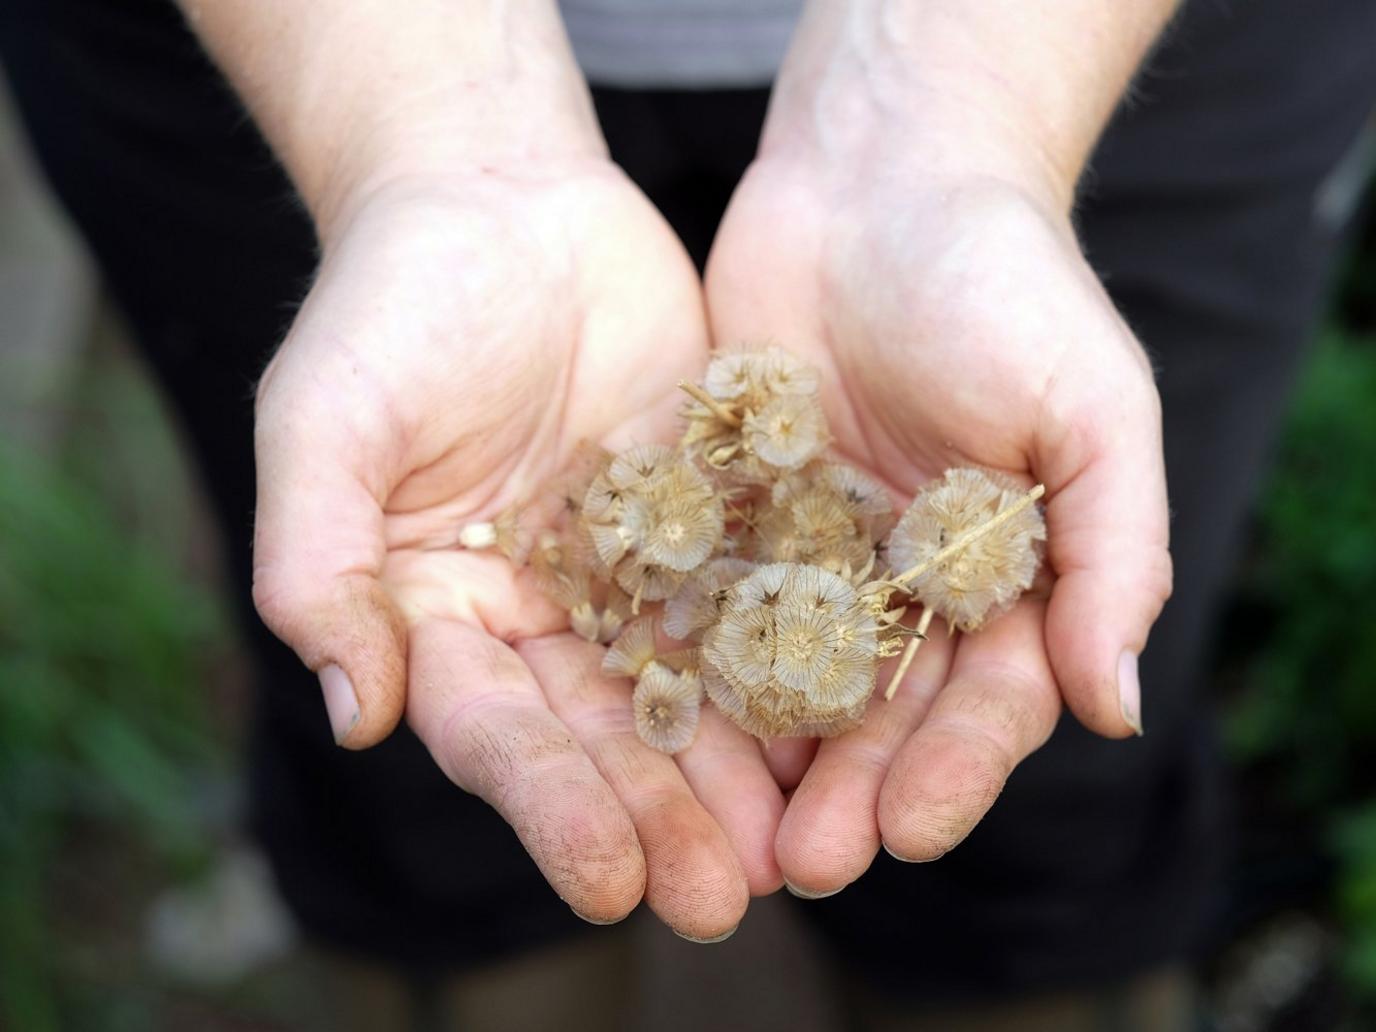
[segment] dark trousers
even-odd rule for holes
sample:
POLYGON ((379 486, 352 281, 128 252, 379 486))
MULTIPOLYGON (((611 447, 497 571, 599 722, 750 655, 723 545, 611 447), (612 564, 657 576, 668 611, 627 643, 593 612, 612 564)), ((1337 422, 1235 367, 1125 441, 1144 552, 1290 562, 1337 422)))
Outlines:
MULTIPOLYGON (((895 991, 938 997, 1053 989, 1132 973, 1187 955, 1209 911, 1224 838, 1218 759, 1200 676, 1210 626, 1297 362, 1316 316, 1341 230, 1342 212, 1315 198, 1354 140, 1376 97, 1376 6, 1364 0, 1255 0, 1227 5, 1201 0, 1189 5, 1105 138, 1086 181, 1078 218, 1088 255, 1160 366, 1178 585, 1142 660, 1146 737, 1127 743, 1098 741, 1066 717, 1050 743, 1016 771, 1002 799, 964 845, 938 863, 909 868, 881 856, 868 876, 835 898, 806 905, 840 957, 895 991)), ((258 623, 249 606, 253 384, 306 288, 316 257, 311 228, 262 142, 165 0, 11 0, 0 8, 0 51, 43 168, 90 245, 148 360, 174 403, 225 531, 227 553, 260 681, 249 766, 254 819, 288 900, 307 929, 336 945, 426 970, 469 964, 587 929, 547 889, 501 819, 447 782, 408 731, 361 755, 334 748, 315 680, 258 623)), ((667 215, 701 263, 732 187, 752 155, 766 101, 766 92, 672 93, 597 90, 597 104, 613 154, 667 215)))

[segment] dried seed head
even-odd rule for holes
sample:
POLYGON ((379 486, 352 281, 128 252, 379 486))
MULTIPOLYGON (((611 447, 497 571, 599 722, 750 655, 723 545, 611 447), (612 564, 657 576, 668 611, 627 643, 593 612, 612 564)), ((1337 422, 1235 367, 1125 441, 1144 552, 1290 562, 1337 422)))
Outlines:
POLYGON ((682 586, 666 603, 664 614, 664 629, 670 636, 685 640, 694 639, 702 631, 719 619, 721 593, 754 570, 754 564, 734 557, 723 557, 710 561, 689 576, 682 586))
POLYGON ((748 732, 761 737, 807 733, 835 734, 857 724, 873 688, 877 628, 870 612, 853 587, 840 578, 817 567, 780 563, 760 567, 724 593, 720 621, 706 631, 701 649, 703 681, 709 696, 722 712, 748 732))
POLYGON ((640 445, 614 458, 605 474, 594 478, 583 508, 583 521, 600 563, 615 574, 616 581, 629 593, 650 601, 664 598, 676 590, 685 574, 705 561, 720 545, 725 524, 722 498, 714 485, 687 459, 662 446, 640 445))
POLYGON ((893 500, 883 484, 856 468, 845 463, 821 463, 812 475, 814 484, 828 489, 847 501, 858 515, 873 517, 888 517, 894 510, 893 500))
POLYGON ((815 399, 805 395, 781 395, 772 399, 757 412, 752 412, 744 419, 743 434, 746 447, 764 463, 781 470, 799 469, 823 450, 829 440, 825 420, 815 399))
POLYGON ((783 471, 798 469, 823 449, 829 438, 817 394, 817 370, 777 347, 718 355, 709 366, 702 389, 690 388, 695 400, 684 408, 687 424, 680 446, 702 457, 710 467, 724 471, 737 483, 769 484, 783 471))
POLYGON ((795 475, 785 486, 780 482, 772 493, 774 504, 757 521, 760 555, 763 560, 817 564, 837 573, 846 566, 853 568, 864 566, 873 553, 875 518, 862 512, 860 506, 846 495, 824 484, 810 484, 805 473, 795 475))
POLYGON ((607 587, 603 609, 599 618, 599 631, 597 640, 605 644, 614 641, 620 634, 624 625, 631 617, 631 598, 613 581, 607 587))
POLYGON ((660 663, 652 662, 644 670, 638 680, 632 699, 636 731, 640 740, 650 747, 671 755, 688 747, 694 739, 698 724, 701 691, 697 677, 677 674, 660 663))
MULTIPOLYGON (((908 585, 911 594, 957 629, 968 631, 978 629, 990 615, 1008 606, 1033 583, 1047 531, 1038 505, 1031 505, 908 585)), ((916 566, 1019 500, 1025 491, 1003 474, 972 468, 948 469, 942 478, 923 487, 888 538, 888 561, 896 572, 916 566)))
POLYGON ((598 642, 601 632, 601 622, 599 614, 590 602, 582 602, 570 609, 570 628, 581 637, 590 642, 598 642))
POLYGON ((682 572, 639 561, 626 560, 617 566, 615 575, 617 584, 634 599, 649 601, 661 601, 673 595, 681 585, 685 576, 682 572))
POLYGON ((608 649, 602 665, 602 672, 610 676, 638 677, 643 669, 656 658, 656 630, 654 620, 647 617, 633 621, 623 629, 622 633, 608 649))
POLYGON ((637 551, 647 561, 680 572, 691 571, 705 561, 721 540, 724 520, 720 505, 704 507, 700 499, 680 496, 671 496, 655 504, 647 516, 645 536, 637 551))
POLYGON ((763 349, 721 353, 709 365, 702 385, 712 397, 725 402, 744 398, 760 403, 772 396, 785 394, 816 395, 819 381, 816 369, 788 352, 776 347, 768 347, 763 349))
POLYGON ((577 445, 564 473, 554 481, 553 489, 560 502, 560 506, 565 512, 575 515, 580 514, 590 486, 596 476, 605 472, 613 456, 605 449, 584 439, 577 445))
POLYGON ((656 479, 678 464, 674 450, 668 446, 657 444, 640 444, 632 447, 614 457, 609 466, 606 475, 611 484, 622 490, 647 491, 656 479))

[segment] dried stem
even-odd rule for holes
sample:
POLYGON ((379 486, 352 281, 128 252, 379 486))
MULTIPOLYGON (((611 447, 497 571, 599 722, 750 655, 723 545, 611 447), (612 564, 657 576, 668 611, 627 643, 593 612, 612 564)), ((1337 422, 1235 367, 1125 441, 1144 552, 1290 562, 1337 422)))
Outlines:
POLYGON ((934 615, 934 609, 925 607, 917 625, 915 635, 908 641, 899 663, 885 691, 885 701, 891 701, 913 661, 922 641, 926 640, 926 634, 934 615))
POLYGON ((1039 500, 1045 493, 1045 485, 1037 484, 1011 506, 963 534, 950 544, 919 564, 889 579, 889 583, 904 586, 954 556, 974 542, 980 539, 1039 500))
POLYGON ((743 424, 741 418, 714 398, 698 385, 687 381, 679 381, 677 386, 695 400, 703 405, 723 422, 734 428, 738 428, 743 424))

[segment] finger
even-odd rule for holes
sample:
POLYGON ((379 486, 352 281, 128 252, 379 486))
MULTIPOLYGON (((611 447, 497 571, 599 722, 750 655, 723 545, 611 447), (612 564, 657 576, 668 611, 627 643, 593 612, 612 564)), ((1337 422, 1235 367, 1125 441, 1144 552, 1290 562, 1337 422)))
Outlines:
POLYGON ((698 940, 714 940, 732 932, 743 918, 749 897, 745 876, 724 832, 691 792, 673 758, 644 745, 635 734, 630 685, 624 678, 609 678, 600 671, 605 650, 569 634, 551 636, 522 643, 518 651, 542 686, 555 714, 568 726, 629 814, 644 854, 646 876, 645 899, 650 908, 679 934, 698 940))
POLYGON ((867 871, 881 845, 878 811, 881 788, 896 755, 921 722, 938 690, 946 681, 955 642, 938 629, 920 649, 892 702, 882 698, 892 664, 882 670, 877 683, 882 687, 871 700, 864 723, 853 731, 822 742, 808 771, 790 801, 777 837, 777 857, 791 892, 808 899, 834 894, 867 871))
POLYGON ((695 796, 721 826, 742 866, 751 896, 769 895, 782 885, 782 876, 776 859, 774 845, 779 822, 785 810, 784 796, 763 758, 759 742, 732 723, 712 706, 703 706, 697 734, 692 745, 675 758, 695 796))
POLYGON ((1073 427, 1059 451, 1059 463, 1073 465, 1077 471, 1063 486, 1054 487, 1048 510, 1048 559, 1057 576, 1050 603, 1045 634, 1051 663, 1067 705, 1087 728, 1113 738, 1141 732, 1141 703, 1136 661, 1171 589, 1172 574, 1168 546, 1168 520, 1158 401, 1149 383, 1096 403, 1093 416, 1068 422, 1073 427))
POLYGON ((309 404, 286 406, 269 399, 261 401, 255 432, 258 495, 254 544, 253 599, 266 625, 295 651, 308 668, 318 673, 335 742, 353 749, 373 745, 391 732, 401 717, 405 702, 407 636, 404 622, 378 577, 385 557, 383 515, 374 488, 349 463, 361 453, 333 413, 312 412, 309 404))
POLYGON ((458 786, 490 803, 510 825, 554 890, 577 914, 594 923, 609 923, 625 917, 639 902, 646 885, 645 860, 630 816, 565 723, 551 711, 532 672, 513 650, 481 630, 459 623, 433 620, 420 623, 411 632, 410 687, 406 709, 409 723, 444 772, 458 786))
POLYGON ((1050 736, 1060 712, 1060 697, 1045 654, 1042 635, 1044 604, 1027 598, 978 633, 958 640, 947 684, 940 690, 920 727, 897 754, 879 794, 879 827, 884 847, 901 860, 928 860, 937 858, 960 842, 989 809, 1015 766, 1050 736))
POLYGON ((818 747, 818 740, 813 738, 783 737, 765 740, 762 744, 763 756, 769 770, 781 790, 787 792, 797 787, 807 770, 818 747))

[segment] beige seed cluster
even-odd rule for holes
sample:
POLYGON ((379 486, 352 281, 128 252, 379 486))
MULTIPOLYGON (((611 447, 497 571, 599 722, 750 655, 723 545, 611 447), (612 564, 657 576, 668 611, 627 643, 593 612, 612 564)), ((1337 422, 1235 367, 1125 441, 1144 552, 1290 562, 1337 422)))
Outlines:
POLYGON ((701 641, 702 673, 707 692, 718 709, 751 734, 763 737, 779 735, 829 736, 858 726, 875 684, 875 661, 880 652, 879 625, 871 609, 849 582, 821 567, 792 563, 773 563, 760 566, 724 593, 718 622, 708 628, 701 641))
POLYGON ((672 754, 692 744, 704 698, 737 725, 756 737, 836 735, 860 724, 875 689, 878 663, 903 650, 906 665, 934 613, 959 630, 974 630, 1028 587, 1036 571, 1045 530, 1035 499, 1003 475, 975 469, 954 469, 921 490, 899 520, 889 490, 872 475, 822 455, 829 441, 816 370, 776 347, 719 355, 700 384, 685 384, 684 432, 677 446, 641 444, 615 455, 591 446, 582 448, 554 492, 563 514, 555 528, 525 529, 518 514, 549 509, 508 510, 490 524, 469 524, 458 534, 462 546, 498 548, 517 564, 527 564, 541 592, 568 611, 571 630, 589 641, 608 643, 603 673, 636 681, 631 705, 637 736, 650 747, 672 754), (915 604, 924 608, 915 632, 899 622, 915 604))
MULTIPOLYGON (((1044 520, 1036 506, 1027 506, 954 555, 913 579, 910 593, 957 630, 976 631, 990 615, 1007 607, 1030 586, 1038 568, 1046 535, 1044 520)), ((949 469, 943 477, 922 489, 895 528, 888 542, 888 560, 895 570, 907 570, 936 556, 942 549, 1004 511, 1013 508, 1025 491, 1007 476, 978 469, 949 469)))

